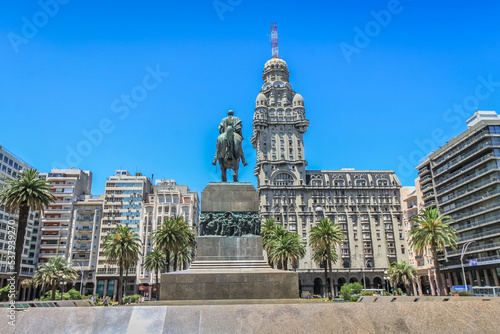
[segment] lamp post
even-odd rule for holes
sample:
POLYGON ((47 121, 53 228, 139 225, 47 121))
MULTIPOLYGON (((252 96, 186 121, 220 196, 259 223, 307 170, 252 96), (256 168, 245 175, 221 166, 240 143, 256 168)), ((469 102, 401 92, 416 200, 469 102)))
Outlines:
POLYGON ((463 259, 467 249, 470 244, 476 242, 474 241, 470 241, 466 243, 465 243, 462 248, 461 257, 461 264, 464 282, 464 284, 466 291, 468 291, 466 278, 464 268, 463 259))
POLYGON ((384 279, 386 282, 386 286, 388 294, 389 292, 389 278, 388 271, 384 271, 384 279))
POLYGON ((81 282, 80 291, 80 295, 82 295, 83 279, 84 274, 83 265, 79 262, 74 262, 75 265, 75 263, 80 267, 81 275, 81 282))
MULTIPOLYGON (((364 286, 365 291, 366 289, 366 283, 365 272, 365 268, 369 260, 370 259, 366 259, 361 263, 363 264, 362 269, 363 280, 364 286)), ((358 262, 359 264, 359 259, 358 262)))

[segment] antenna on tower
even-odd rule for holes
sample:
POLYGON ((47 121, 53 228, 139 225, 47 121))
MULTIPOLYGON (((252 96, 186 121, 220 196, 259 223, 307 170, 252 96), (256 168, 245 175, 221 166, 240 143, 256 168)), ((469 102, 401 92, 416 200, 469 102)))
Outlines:
POLYGON ((275 23, 271 23, 271 34, 272 54, 272 58, 279 58, 278 45, 278 39, 277 24, 275 23))

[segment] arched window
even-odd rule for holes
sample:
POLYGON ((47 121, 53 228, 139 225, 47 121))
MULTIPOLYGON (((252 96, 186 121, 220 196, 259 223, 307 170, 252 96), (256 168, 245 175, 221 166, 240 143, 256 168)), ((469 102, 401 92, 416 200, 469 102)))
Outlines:
POLYGON ((290 175, 286 173, 280 173, 276 175, 274 179, 274 185, 279 186, 293 186, 293 177, 290 175))

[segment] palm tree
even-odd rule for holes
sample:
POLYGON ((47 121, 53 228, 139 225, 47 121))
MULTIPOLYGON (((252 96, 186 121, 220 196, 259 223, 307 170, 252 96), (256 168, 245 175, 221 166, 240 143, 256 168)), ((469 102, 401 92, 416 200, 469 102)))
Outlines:
POLYGON ((188 263, 191 263, 195 257, 195 248, 194 246, 192 247, 187 247, 180 250, 178 254, 178 260, 179 266, 181 270, 186 270, 188 266, 188 263))
POLYGON ((15 284, 18 287, 24 243, 24 239, 30 210, 37 210, 41 213, 50 203, 55 201, 55 197, 50 192, 50 184, 44 179, 39 178, 39 172, 35 169, 26 169, 16 179, 12 179, 8 181, 0 193, 0 203, 4 203, 6 210, 13 211, 19 211, 19 215, 17 231, 16 235, 14 272, 17 273, 15 284))
MULTIPOLYGON (((26 299, 26 290, 33 285, 33 280, 31 279, 24 279, 21 283, 21 285, 23 289, 23 295, 22 300, 25 301, 26 299)), ((28 298, 29 300, 29 295, 28 298)))
MULTIPOLYGON (((317 247, 313 249, 313 261, 314 261, 319 264, 323 264, 324 268, 325 282, 326 285, 328 281, 328 266, 327 262, 328 260, 328 256, 327 251, 325 247, 317 247)), ((332 263, 336 263, 338 259, 338 255, 334 248, 332 246, 330 251, 332 258, 332 263)))
POLYGON ((331 250, 332 246, 334 248, 338 245, 342 244, 345 240, 343 231, 339 225, 335 224, 329 219, 322 219, 310 230, 310 239, 309 244, 314 248, 325 248, 327 253, 327 263, 329 268, 329 272, 330 280, 328 286, 329 299, 332 296, 333 284, 332 264, 333 258, 331 250))
POLYGON ((35 273, 33 277, 33 281, 37 286, 41 284, 44 290, 46 286, 51 287, 52 291, 52 300, 55 300, 56 296, 56 292, 57 288, 61 285, 60 281, 64 278, 69 282, 73 281, 78 277, 78 273, 70 266, 66 260, 61 257, 56 257, 51 259, 47 262, 39 266, 35 273))
POLYGON ((170 270, 171 255, 174 254, 174 263, 175 263, 179 252, 183 245, 194 245, 195 241, 194 233, 187 223, 182 217, 172 217, 165 220, 158 228, 155 232, 152 239, 156 246, 161 248, 164 250, 166 259, 166 272, 168 273, 170 270))
POLYGON ((179 233, 181 237, 179 238, 179 242, 174 246, 173 251, 174 256, 173 263, 173 271, 177 271, 179 263, 183 263, 179 259, 179 255, 182 253, 186 253, 186 250, 195 246, 196 242, 196 237, 193 230, 183 218, 182 216, 178 216, 174 218, 179 229, 179 233))
POLYGON ((417 254, 423 254, 426 250, 430 250, 434 263, 434 267, 436 272, 439 295, 444 295, 444 294, 438 261, 438 249, 444 251, 446 246, 456 249, 458 237, 456 231, 447 223, 451 222, 451 217, 446 215, 440 215, 441 208, 432 208, 422 209, 419 214, 411 219, 413 227, 409 232, 410 244, 414 249, 417 254))
POLYGON ((302 238, 296 233, 291 232, 284 230, 286 232, 283 235, 275 234, 276 238, 272 242, 271 251, 269 255, 271 262, 276 262, 281 263, 284 270, 288 270, 288 263, 290 260, 293 264, 300 258, 304 257, 306 251, 303 242, 302 238))
POLYGON ((276 241, 284 237, 288 232, 282 225, 276 225, 274 219, 266 219, 264 226, 261 228, 261 232, 263 247, 267 254, 268 258, 268 264, 273 267, 273 260, 271 254, 276 244, 276 241))
POLYGON ((140 243, 139 235, 130 228, 120 225, 118 227, 107 235, 104 241, 103 248, 103 252, 108 261, 117 261, 119 268, 119 272, 118 289, 119 293, 118 300, 120 304, 122 303, 123 291, 123 272, 125 268, 129 268, 134 263, 136 263, 140 253, 141 241, 140 243))
POLYGON ((388 272, 389 278, 395 289, 399 284, 403 284, 409 296, 411 292, 410 288, 413 281, 417 276, 417 269, 405 261, 399 262, 401 263, 395 262, 391 263, 388 272))
POLYGON ((156 284, 156 297, 158 301, 159 299, 159 281, 158 277, 160 269, 161 268, 165 266, 166 260, 165 254, 159 249, 154 249, 154 250, 146 255, 144 266, 146 270, 155 272, 156 284))

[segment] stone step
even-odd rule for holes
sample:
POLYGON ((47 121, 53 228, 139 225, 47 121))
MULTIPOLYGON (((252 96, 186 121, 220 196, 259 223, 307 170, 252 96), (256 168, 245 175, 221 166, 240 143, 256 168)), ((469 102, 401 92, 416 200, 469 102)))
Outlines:
POLYGON ((260 260, 262 261, 196 261, 192 263, 189 269, 190 271, 200 269, 200 270, 215 269, 233 269, 256 268, 262 268, 269 269, 270 267, 267 262, 260 260))

